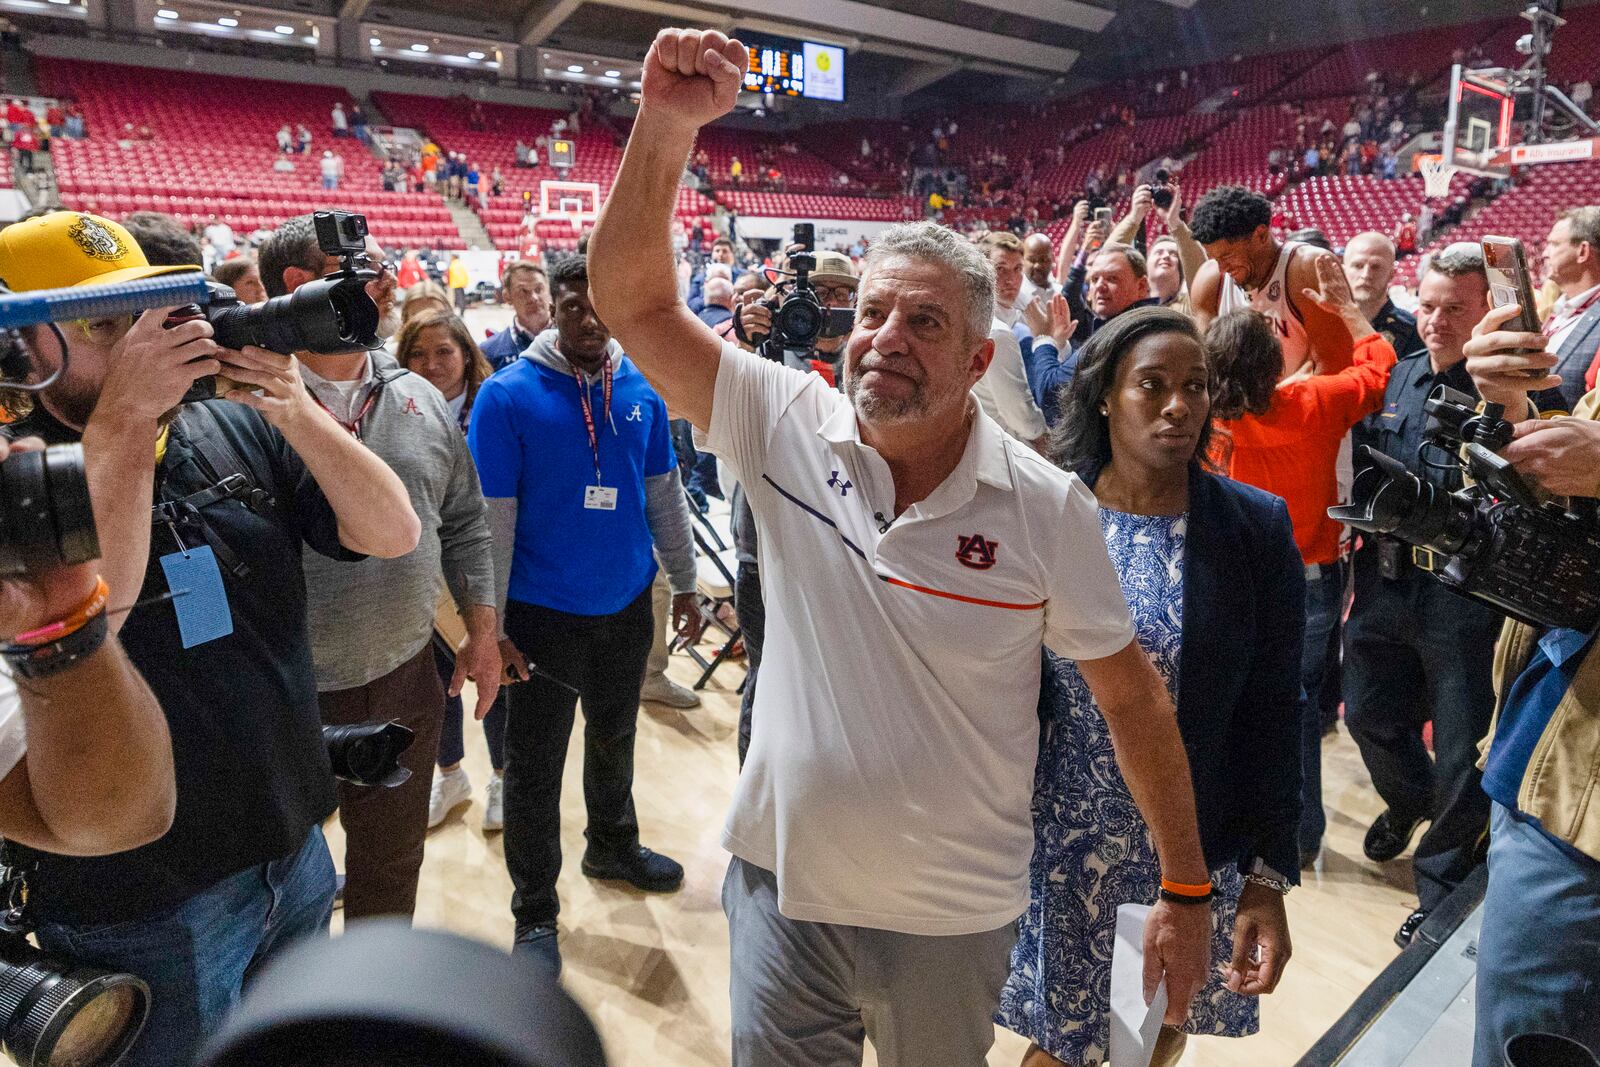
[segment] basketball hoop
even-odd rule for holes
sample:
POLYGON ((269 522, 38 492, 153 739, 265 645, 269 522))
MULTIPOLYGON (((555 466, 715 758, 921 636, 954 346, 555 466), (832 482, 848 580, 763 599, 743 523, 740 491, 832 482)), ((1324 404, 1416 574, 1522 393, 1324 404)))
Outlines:
POLYGON ((1448 196, 1451 180, 1457 169, 1454 165, 1446 163, 1440 156, 1421 160, 1419 168, 1425 182, 1425 194, 1427 198, 1443 198, 1448 196))

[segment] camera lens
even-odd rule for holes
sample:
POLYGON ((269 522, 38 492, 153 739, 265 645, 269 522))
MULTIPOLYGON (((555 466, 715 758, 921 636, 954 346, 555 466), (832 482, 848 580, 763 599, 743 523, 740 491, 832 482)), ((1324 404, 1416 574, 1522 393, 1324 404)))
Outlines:
POLYGON ((791 297, 782 307, 778 316, 779 331, 789 346, 799 348, 809 348, 815 341, 822 327, 822 312, 820 307, 806 299, 791 297))
POLYGON ((148 1012, 149 988, 140 978, 73 963, 40 951, 19 938, 7 936, 0 938, 0 1024, 5 1052, 23 1067, 106 1067, 117 1062, 139 1035, 148 1012))
POLYGON ((1170 183, 1170 172, 1164 168, 1160 168, 1155 173, 1155 183, 1164 185, 1170 183))
POLYGON ((41 452, 15 453, 0 464, 0 575, 14 575, 38 571, 49 567, 82 563, 99 556, 99 546, 80 444, 52 446, 41 452))

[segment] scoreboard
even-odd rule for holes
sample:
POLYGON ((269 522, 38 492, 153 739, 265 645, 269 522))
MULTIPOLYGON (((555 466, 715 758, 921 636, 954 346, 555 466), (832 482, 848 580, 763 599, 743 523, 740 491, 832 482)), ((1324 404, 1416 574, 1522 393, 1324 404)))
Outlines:
POLYGON ((844 101, 844 74, 845 56, 843 48, 809 42, 769 40, 750 43, 748 47, 749 58, 744 81, 745 89, 757 93, 838 102, 844 101))

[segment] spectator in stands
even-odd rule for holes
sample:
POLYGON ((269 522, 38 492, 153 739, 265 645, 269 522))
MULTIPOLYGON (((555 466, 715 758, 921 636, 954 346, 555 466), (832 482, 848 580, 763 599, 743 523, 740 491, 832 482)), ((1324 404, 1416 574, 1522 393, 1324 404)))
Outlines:
POLYGON ((86 122, 80 106, 75 102, 68 104, 66 112, 65 126, 67 139, 80 140, 86 137, 86 122))
POLYGON ((63 135, 65 114, 59 103, 52 100, 46 110, 45 123, 51 137, 55 138, 63 135))
POLYGON ((349 117, 350 128, 353 136, 364 143, 368 143, 370 136, 367 127, 367 118, 363 109, 360 104, 356 103, 351 110, 349 117))
POLYGON ((1191 306, 1203 328, 1219 314, 1249 306, 1273 319, 1283 348, 1286 375, 1310 361, 1319 373, 1334 373, 1350 365, 1354 347, 1348 329, 1338 317, 1303 299, 1304 292, 1318 289, 1316 262, 1323 258, 1335 261, 1332 253, 1290 241, 1280 245, 1271 233, 1272 205, 1265 196, 1240 186, 1225 186, 1208 191, 1195 206, 1189 222, 1194 236, 1211 258, 1191 280, 1191 306))
POLYGON ((7 122, 13 134, 18 133, 22 128, 36 125, 37 120, 31 109, 19 98, 13 98, 5 111, 7 122))
POLYGON ((982 408, 1015 438, 1042 451, 1045 445, 1045 422, 1030 388, 1019 339, 1013 329, 1021 316, 1016 307, 1023 280, 1023 254, 1021 242, 1010 232, 1001 231, 988 235, 979 243, 995 274, 995 309, 990 331, 994 352, 988 368, 972 389, 982 408))
POLYGON ((431 279, 424 279, 409 288, 401 307, 402 324, 416 316, 430 310, 439 310, 448 313, 454 313, 450 296, 446 289, 431 279))
POLYGON ((337 190, 343 170, 341 158, 337 156, 330 150, 325 150, 320 165, 320 170, 322 186, 325 190, 337 190))
MULTIPOLYGON (((396 340, 398 365, 427 379, 444 397, 464 435, 469 427, 473 400, 492 370, 460 318, 445 310, 430 310, 408 321, 396 340)), ((438 767, 429 796, 428 828, 439 825, 455 807, 471 798, 472 786, 461 764, 464 756, 463 706, 460 694, 447 693, 455 676, 460 626, 454 619, 456 608, 453 602, 442 602, 432 641, 435 664, 446 693, 437 761, 438 767)), ((503 828, 503 751, 507 693, 502 689, 481 719, 493 770, 487 790, 483 826, 487 832, 503 828)))
POLYGON ((483 354, 496 371, 516 360, 551 323, 550 292, 547 273, 542 266, 526 260, 520 260, 507 265, 501 278, 504 297, 513 310, 513 321, 483 344, 483 354))
POLYGON ((446 280, 457 315, 464 315, 468 304, 468 289, 470 285, 470 275, 465 263, 458 254, 452 252, 446 274, 446 280))
POLYGON ((732 282, 720 277, 711 277, 705 282, 703 292, 704 305, 698 315, 700 319, 713 329, 732 318, 734 303, 734 291, 732 282))
POLYGON ((743 165, 738 156, 733 156, 730 163, 729 169, 730 181, 736 187, 740 185, 742 181, 743 171, 743 165))
MULTIPOLYGON (((1494 645, 1503 617, 1477 601, 1462 599, 1433 578, 1428 556, 1386 536, 1364 538, 1354 557, 1355 594, 1346 629, 1345 668, 1346 723, 1386 808, 1367 831, 1363 852, 1376 863, 1400 856, 1423 821, 1432 821, 1413 858, 1419 904, 1395 936, 1403 947, 1423 920, 1474 867, 1489 820, 1489 806, 1477 767, 1477 745, 1488 729, 1495 700, 1491 679, 1494 645), (1432 758, 1423 740, 1423 727, 1432 720, 1432 758)), ((1464 346, 1489 308, 1487 279, 1479 245, 1463 242, 1441 251, 1420 287, 1417 323, 1425 349, 1400 362, 1391 376, 1381 412, 1364 422, 1357 440, 1402 463, 1442 491, 1455 491, 1462 483, 1455 464, 1419 465, 1417 459, 1428 417, 1423 407, 1432 389, 1443 384, 1476 399, 1476 389, 1464 363, 1464 346)))
POLYGON ((1562 292, 1543 327, 1549 341, 1548 349, 1557 355, 1554 372, 1562 378, 1561 392, 1568 410, 1573 410, 1589 387, 1585 377, 1600 357, 1600 206, 1583 206, 1564 212, 1555 222, 1544 245, 1543 261, 1545 277, 1556 282, 1562 292))
POLYGON ((505 613, 508 657, 520 675, 531 660, 542 672, 511 690, 506 739, 505 854, 515 888, 516 951, 537 955, 558 966, 556 882, 561 863, 559 806, 562 771, 577 700, 583 699, 585 784, 588 803, 588 848, 581 868, 588 877, 623 880, 645 891, 671 891, 682 885, 683 867, 641 845, 632 794, 635 723, 652 634, 651 589, 658 551, 668 568, 680 631, 692 637, 699 619, 690 521, 661 399, 615 344, 589 303, 587 263, 578 255, 560 261, 550 273, 555 330, 540 334, 530 355, 490 379, 478 393, 469 436, 490 506, 505 613))
POLYGON ((242 302, 253 305, 264 302, 268 297, 260 276, 256 259, 253 255, 245 254, 220 262, 211 274, 217 281, 231 287, 242 302))
POLYGON ((491 179, 491 192, 492 196, 498 198, 504 194, 504 177, 498 165, 496 165, 492 168, 491 179))
MULTIPOLYGON (((73 372, 43 393, 31 413, 7 429, 8 436, 37 435, 52 444, 82 441, 103 551, 101 570, 120 603, 133 591, 167 592, 166 570, 189 553, 215 555, 214 590, 204 611, 229 611, 234 625, 220 633, 156 595, 106 619, 162 706, 173 741, 178 803, 172 829, 152 845, 97 859, 27 852, 28 902, 43 949, 141 977, 150 987, 150 1020, 122 1065, 164 1067, 187 1063, 239 994, 247 974, 296 937, 326 935, 334 894, 334 869, 319 825, 333 810, 332 780, 317 715, 300 569, 307 546, 338 560, 401 556, 415 548, 420 528, 399 478, 313 404, 292 358, 257 349, 220 350, 206 322, 190 321, 164 330, 165 309, 62 326, 73 372), (150 523, 152 504, 192 500, 233 474, 271 501, 207 506, 175 526, 150 523), (224 370, 243 385, 225 399, 178 407, 194 380, 224 370)), ((166 274, 172 268, 150 268, 127 230, 105 218, 78 212, 57 212, 9 226, 0 237, 0 277, 18 291, 166 274)), ((45 375, 58 365, 56 342, 37 327, 25 331, 45 375)))
POLYGON ((150 264, 158 266, 191 266, 200 264, 203 254, 200 241, 174 217, 166 213, 151 211, 137 211, 124 218, 123 225, 133 237, 150 264))
POLYGON ((313 138, 308 128, 301 124, 297 124, 296 141, 296 149, 299 154, 308 154, 311 148, 313 138))
POLYGON ((341 102, 336 101, 331 110, 332 133, 334 137, 341 138, 349 136, 349 122, 341 102))
POLYGON ((1218 466, 1231 477, 1286 499, 1297 543, 1306 566, 1305 641, 1299 668, 1300 690, 1304 697, 1298 720, 1301 810, 1297 839, 1302 866, 1309 866, 1318 854, 1326 827, 1321 785, 1322 691, 1329 684, 1327 651, 1343 610, 1346 587, 1342 527, 1327 517, 1327 509, 1341 502, 1337 474, 1340 452, 1352 427, 1379 407, 1395 358, 1393 348, 1374 330, 1357 304, 1335 261, 1318 260, 1319 289, 1305 294, 1306 299, 1339 316, 1357 343, 1353 365, 1336 375, 1295 374, 1278 385, 1282 364, 1280 345, 1270 321, 1251 309, 1239 309, 1215 320, 1206 337, 1214 368, 1220 439, 1215 450, 1218 466))
POLYGON ((1357 235, 1346 244, 1343 260, 1345 274, 1358 306, 1372 325, 1402 357, 1422 348, 1413 315, 1396 307, 1390 296, 1389 287, 1395 272, 1396 249, 1392 241, 1381 233, 1369 231, 1357 235))
POLYGON ((29 124, 16 127, 12 140, 12 147, 16 153, 18 168, 24 173, 31 173, 34 167, 34 153, 40 149, 39 140, 34 126, 29 124))
POLYGON ((218 260, 226 260, 233 254, 237 246, 237 239, 231 226, 214 214, 210 214, 204 230, 204 236, 210 239, 213 247, 217 251, 218 260))
POLYGON ((1024 278, 1019 293, 1017 303, 1019 308, 1037 295, 1047 302, 1059 289, 1052 276, 1055 259, 1054 249, 1049 234, 1035 231, 1022 241, 1024 278))
POLYGON ((277 132, 276 137, 278 148, 280 152, 286 154, 291 152, 293 147, 293 136, 290 127, 288 123, 284 123, 277 132))
MULTIPOLYGON (((859 1060, 866 1035, 889 1064, 982 1062, 993 1041, 992 1013, 1026 891, 1026 868, 1033 844, 1027 809, 1038 743, 1036 670, 1041 642, 1078 659, 1128 760, 1123 767, 1159 842, 1167 878, 1207 878, 1170 699, 1134 640, 1120 590, 1095 532, 1092 505, 1077 482, 1008 438, 968 395, 991 357, 992 269, 971 243, 928 223, 891 228, 875 240, 846 353, 847 395, 722 342, 676 303, 669 275, 671 206, 698 128, 733 109, 747 55, 720 34, 665 30, 646 57, 640 113, 593 243, 596 310, 613 316, 674 408, 693 420, 750 490, 767 557, 784 561, 762 574, 785 623, 768 629, 755 736, 723 841, 736 853, 723 887, 734 961, 732 1031, 736 1063, 838 1063, 859 1060), (913 597, 917 579, 992 597, 1003 585, 1016 606, 1046 603, 1045 612, 979 611, 983 642, 953 642, 944 609, 885 605, 877 589, 913 597), (839 541, 835 521, 848 529, 905 587, 886 586, 839 541), (1126 732, 1133 719, 1151 731, 1135 744, 1126 732), (949 568, 951 542, 969 565, 949 568), (827 684, 813 684, 817 663, 827 663, 827 684), (783 495, 804 493, 809 513, 783 495), (1009 545, 994 557, 991 536, 1009 545)), ((1159 902, 1151 912, 1146 942, 1173 990, 1168 1016, 1180 1022, 1205 974, 1211 930, 1208 909, 1159 902)))
POLYGON ((1415 254, 1417 250, 1418 234, 1418 227, 1411 213, 1403 213, 1401 220, 1397 224, 1393 240, 1398 254, 1403 255, 1415 254))
POLYGON ((396 282, 399 289, 409 294, 413 287, 427 279, 426 273, 418 257, 416 249, 407 249, 404 253, 397 271, 397 277, 396 282))
MULTIPOLYGON (((343 428, 385 462, 404 483, 423 530, 417 549, 398 559, 337 565, 307 558, 304 563, 308 618, 319 707, 325 726, 397 721, 415 733, 415 740, 399 760, 413 775, 403 784, 379 789, 339 782, 339 818, 346 834, 345 919, 413 915, 427 825, 429 792, 445 698, 430 645, 441 578, 456 602, 467 634, 450 687, 455 695, 470 678, 476 685, 479 716, 486 713, 498 689, 502 670, 493 559, 485 506, 467 445, 446 400, 424 378, 401 371, 387 353, 359 350, 346 354, 297 353, 311 398, 343 428)), ((261 273, 270 295, 283 296, 340 268, 340 259, 320 251, 311 214, 285 221, 261 249, 261 273)), ((394 280, 391 276, 370 284, 382 315, 393 302, 394 280)), ((375 263, 383 260, 382 248, 369 235, 366 252, 375 263)))
MULTIPOLYGON (((1087 345, 1054 444, 1059 464, 1082 475, 1098 499, 1099 524, 1132 611, 1138 638, 1175 696, 1178 724, 1191 760, 1198 821, 1212 882, 1216 924, 1209 973, 1181 1028, 1163 1027, 1152 1062, 1176 1064, 1189 1033, 1241 1037, 1258 1030, 1258 997, 1274 990, 1290 955, 1290 940, 1283 896, 1297 880, 1299 703, 1303 570, 1283 501, 1204 470, 1212 419, 1207 353, 1189 316, 1150 307, 1122 316, 1087 345)), ((1112 946, 1120 904, 1157 902, 1162 877, 1145 823, 1121 776, 1104 772, 1118 762, 1108 727, 1076 666, 1046 650, 1039 713, 1043 724, 1033 803, 1035 835, 1029 908, 1024 914, 997 1020, 1034 1041, 1028 1067, 1105 1063, 1111 1030, 1112 946)))

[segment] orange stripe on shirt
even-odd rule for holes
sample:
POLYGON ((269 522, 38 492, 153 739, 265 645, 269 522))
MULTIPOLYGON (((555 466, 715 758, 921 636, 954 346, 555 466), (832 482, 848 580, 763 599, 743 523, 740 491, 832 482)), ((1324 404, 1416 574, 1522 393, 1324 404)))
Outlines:
POLYGON ((1040 609, 1045 606, 1045 602, 1022 604, 994 601, 965 596, 921 586, 898 579, 880 574, 877 576, 884 582, 910 590, 933 596, 975 605, 1011 610, 1028 611, 1040 609))

